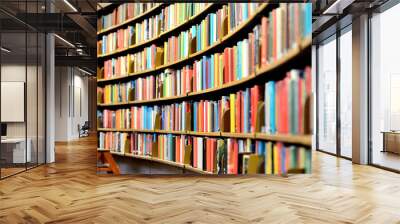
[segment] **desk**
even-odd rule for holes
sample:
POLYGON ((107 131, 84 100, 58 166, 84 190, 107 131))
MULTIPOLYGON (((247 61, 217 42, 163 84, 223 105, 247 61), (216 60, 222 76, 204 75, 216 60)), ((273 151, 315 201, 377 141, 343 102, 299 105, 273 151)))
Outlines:
POLYGON ((400 154, 400 132, 397 132, 388 131, 384 132, 380 132, 383 133, 383 152, 390 152, 400 154))
POLYGON ((26 153, 25 150, 25 138, 7 138, 5 139, 1 139, 1 157, 8 163, 20 164, 21 163, 31 162, 31 148, 32 142, 30 138, 27 138, 26 141, 28 143, 26 149, 26 153))

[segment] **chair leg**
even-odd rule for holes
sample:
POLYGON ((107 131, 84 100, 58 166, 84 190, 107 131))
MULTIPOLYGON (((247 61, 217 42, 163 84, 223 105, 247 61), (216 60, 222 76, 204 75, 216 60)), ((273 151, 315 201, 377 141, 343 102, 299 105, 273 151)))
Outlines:
POLYGON ((111 154, 109 152, 105 152, 104 155, 106 160, 109 164, 110 165, 110 169, 111 169, 114 175, 120 175, 120 171, 118 165, 115 161, 111 154))

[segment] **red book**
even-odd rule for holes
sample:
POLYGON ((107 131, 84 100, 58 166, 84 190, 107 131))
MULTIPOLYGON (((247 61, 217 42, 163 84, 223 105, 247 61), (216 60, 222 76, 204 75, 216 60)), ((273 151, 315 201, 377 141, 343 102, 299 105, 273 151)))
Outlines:
POLYGON ((132 106, 131 109, 131 128, 134 129, 135 120, 134 119, 134 111, 132 106))
POLYGON ((302 134, 304 133, 303 120, 303 107, 304 103, 305 103, 303 99, 304 99, 304 95, 305 93, 303 88, 304 84, 304 80, 303 78, 299 78, 298 83, 298 94, 297 92, 298 98, 298 130, 296 130, 298 134, 302 134))
POLYGON ((179 163, 181 163, 180 158, 180 136, 176 136, 175 141, 175 161, 179 163))
POLYGON ((267 17, 263 17, 261 23, 261 65, 263 66, 267 65, 268 40, 268 19, 267 17))
POLYGON ((197 143, 196 139, 198 138, 193 138, 193 167, 197 168, 198 166, 197 167, 198 163, 198 150, 197 143))
POLYGON ((210 172, 211 170, 211 154, 210 149, 211 151, 211 147, 210 145, 211 141, 210 140, 212 139, 206 139, 206 170, 210 172))
POLYGON ((233 152, 233 174, 238 174, 238 143, 236 138, 233 142, 234 143, 233 152))
POLYGON ((257 85, 251 88, 251 132, 255 132, 255 127, 257 119, 257 107, 259 99, 260 93, 259 86, 257 85))

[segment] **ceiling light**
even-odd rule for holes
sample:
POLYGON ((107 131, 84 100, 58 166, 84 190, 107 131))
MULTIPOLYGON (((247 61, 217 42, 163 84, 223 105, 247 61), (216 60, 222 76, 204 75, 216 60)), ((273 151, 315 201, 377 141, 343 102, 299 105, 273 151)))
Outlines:
POLYGON ((7 53, 10 53, 12 51, 6 48, 2 47, 0 48, 2 52, 3 51, 7 53))
POLYGON ((73 11, 78 12, 78 11, 68 0, 64 0, 64 1, 73 11))
POLYGON ((74 48, 75 48, 75 45, 65 39, 60 36, 56 34, 53 35, 68 45, 74 48))

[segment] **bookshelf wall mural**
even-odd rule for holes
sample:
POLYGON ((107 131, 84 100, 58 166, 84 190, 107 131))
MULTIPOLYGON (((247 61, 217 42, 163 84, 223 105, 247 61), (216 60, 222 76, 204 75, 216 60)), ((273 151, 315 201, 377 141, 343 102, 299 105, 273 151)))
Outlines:
POLYGON ((123 156, 125 162, 147 166, 156 163, 176 169, 183 173, 216 174, 266 174, 311 173, 311 98, 311 3, 272 4, 268 3, 125 3, 110 5, 98 12, 98 42, 97 101, 98 159, 114 167, 97 170, 119 173, 119 161, 123 156))

